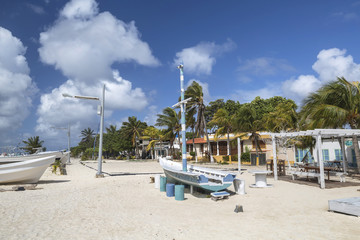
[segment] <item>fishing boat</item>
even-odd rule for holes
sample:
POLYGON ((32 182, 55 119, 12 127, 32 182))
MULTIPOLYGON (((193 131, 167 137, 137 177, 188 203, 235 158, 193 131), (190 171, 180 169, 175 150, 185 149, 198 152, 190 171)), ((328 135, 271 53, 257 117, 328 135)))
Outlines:
POLYGON ((206 190, 215 192, 223 190, 229 187, 233 182, 235 175, 222 171, 212 169, 208 168, 197 167, 192 165, 188 166, 186 156, 186 140, 185 135, 186 131, 185 116, 186 103, 192 98, 184 99, 184 85, 183 66, 182 64, 177 67, 180 71, 181 99, 182 100, 172 107, 181 107, 182 144, 182 164, 175 162, 165 158, 160 157, 159 162, 163 169, 165 174, 170 181, 179 182, 183 184, 189 185, 192 187, 198 187, 206 190))
POLYGON ((0 165, 4 164, 20 162, 33 159, 37 159, 43 157, 55 155, 55 160, 60 160, 62 164, 66 162, 68 158, 68 154, 70 154, 70 152, 60 151, 46 151, 44 152, 39 152, 32 154, 16 156, 8 156, 0 157, 0 165))
POLYGON ((160 156, 159 161, 162 167, 166 176, 170 182, 178 182, 210 191, 215 192, 223 190, 231 186, 236 175, 223 171, 207 168, 200 167, 192 165, 187 165, 187 171, 183 171, 181 164, 167 159, 160 156))
POLYGON ((41 156, 37 158, 11 163, 4 164, 0 165, 0 184, 19 183, 37 183, 47 168, 55 161, 56 155, 52 155, 48 156, 41 156))

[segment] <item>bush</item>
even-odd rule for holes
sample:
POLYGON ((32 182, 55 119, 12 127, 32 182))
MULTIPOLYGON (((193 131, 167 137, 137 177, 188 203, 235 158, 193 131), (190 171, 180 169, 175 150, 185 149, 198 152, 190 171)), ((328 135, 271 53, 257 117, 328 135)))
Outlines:
POLYGON ((241 162, 250 162, 250 152, 245 152, 241 154, 241 162))

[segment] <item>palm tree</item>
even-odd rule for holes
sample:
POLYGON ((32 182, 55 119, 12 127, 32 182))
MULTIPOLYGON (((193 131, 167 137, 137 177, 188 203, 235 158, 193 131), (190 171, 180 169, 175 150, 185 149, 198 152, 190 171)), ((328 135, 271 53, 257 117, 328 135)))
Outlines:
POLYGON ((31 137, 26 141, 27 140, 22 141, 22 142, 27 145, 21 149, 24 149, 27 153, 31 154, 35 153, 39 148, 42 148, 42 143, 43 145, 44 141, 40 141, 39 136, 34 136, 36 137, 31 137))
POLYGON ((144 130, 143 134, 145 135, 141 137, 144 139, 148 139, 150 140, 149 145, 148 145, 146 150, 148 151, 153 150, 151 151, 152 159, 154 159, 154 152, 155 144, 158 140, 159 134, 159 130, 153 126, 150 126, 145 129, 144 130))
POLYGON ((144 129, 147 127, 147 124, 139 120, 134 116, 131 117, 128 117, 128 122, 123 122, 122 130, 126 133, 125 134, 132 138, 131 139, 131 141, 134 148, 135 146, 136 152, 136 158, 139 158, 139 151, 138 147, 137 138, 140 138, 144 129))
MULTIPOLYGON (((309 129, 318 128, 341 128, 348 125, 352 129, 358 129, 360 126, 360 87, 358 82, 355 83, 349 82, 343 77, 326 84, 314 93, 310 94, 305 100, 301 111, 302 121, 307 123, 309 129)), ((360 172, 360 151, 357 136, 352 136, 357 165, 357 171, 360 172)))
POLYGON ((195 140, 194 140, 196 136, 195 132, 195 128, 196 120, 194 117, 196 108, 186 112, 186 126, 187 128, 190 127, 192 132, 192 142, 193 150, 195 154, 195 159, 196 163, 198 161, 197 156, 197 152, 195 148, 195 140))
POLYGON ((195 129, 196 134, 203 137, 205 134, 207 139, 208 151, 210 155, 210 158, 211 162, 214 162, 212 155, 212 152, 208 135, 206 122, 205 118, 205 114, 206 107, 204 103, 202 87, 198 83, 194 81, 186 90, 184 95, 185 99, 190 98, 191 96, 191 100, 187 102, 187 108, 190 112, 193 108, 197 112, 197 116, 196 120, 195 129))
POLYGON ((296 129, 297 125, 297 115, 296 111, 297 105, 293 102, 282 102, 284 103, 279 103, 275 108, 273 112, 268 113, 263 116, 264 127, 269 131, 274 132, 281 132, 296 129))
POLYGON ((81 131, 81 138, 82 136, 81 142, 87 146, 88 147, 92 147, 93 142, 94 138, 94 130, 92 130, 92 129, 88 127, 88 128, 81 131))
POLYGON ((257 119, 257 115, 255 109, 252 108, 251 105, 245 104, 238 111, 233 119, 233 128, 234 132, 240 133, 244 133, 240 137, 250 134, 249 139, 253 142, 254 142, 256 150, 256 164, 260 163, 259 162, 259 151, 262 151, 260 145, 261 135, 257 132, 261 130, 262 130, 262 121, 257 119))
POLYGON ((116 133, 117 131, 117 127, 114 125, 109 125, 111 126, 107 127, 106 128, 107 133, 112 134, 116 133))
POLYGON ((165 134, 165 135, 170 141, 170 148, 174 148, 173 147, 173 143, 177 135, 180 143, 180 138, 179 133, 181 129, 180 118, 181 117, 180 113, 178 113, 173 109, 169 107, 168 107, 164 109, 163 110, 163 114, 159 114, 156 116, 158 116, 155 126, 167 127, 165 134))
POLYGON ((212 119, 209 123, 209 125, 216 125, 219 127, 218 128, 215 134, 215 138, 216 138, 220 135, 228 134, 227 135, 227 154, 228 156, 231 155, 230 144, 230 133, 232 132, 233 126, 233 121, 234 115, 230 116, 227 110, 222 108, 215 113, 212 119))

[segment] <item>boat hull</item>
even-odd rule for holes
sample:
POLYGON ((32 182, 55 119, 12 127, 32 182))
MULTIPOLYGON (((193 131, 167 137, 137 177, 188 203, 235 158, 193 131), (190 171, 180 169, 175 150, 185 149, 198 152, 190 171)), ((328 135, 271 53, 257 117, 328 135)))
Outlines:
POLYGON ((233 183, 233 179, 229 177, 227 173, 222 173, 225 177, 220 180, 220 178, 215 179, 211 177, 211 173, 215 172, 219 175, 219 171, 211 170, 213 169, 202 168, 203 172, 202 174, 198 172, 191 172, 187 171, 187 172, 181 170, 181 165, 175 162, 161 158, 159 160, 162 167, 166 176, 170 181, 174 182, 178 182, 187 185, 189 185, 203 189, 214 192, 220 191, 228 188, 233 183))
POLYGON ((46 169, 55 161, 56 155, 48 156, 27 160, 20 162, 5 164, 0 165, 0 184, 21 183, 37 183, 43 174, 46 169))
POLYGON ((41 158, 44 157, 51 156, 55 155, 55 159, 60 159, 62 163, 65 163, 67 160, 69 152, 59 151, 50 151, 46 152, 42 152, 34 154, 26 155, 22 156, 6 157, 0 157, 0 165, 5 164, 20 162, 28 160, 41 158))

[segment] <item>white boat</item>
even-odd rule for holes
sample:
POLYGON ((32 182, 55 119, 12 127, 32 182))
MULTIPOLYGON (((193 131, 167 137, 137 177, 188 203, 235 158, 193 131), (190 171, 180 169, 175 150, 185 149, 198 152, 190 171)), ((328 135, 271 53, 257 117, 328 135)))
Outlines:
POLYGON ((26 160, 17 162, 4 164, 0 165, 0 184, 19 183, 37 183, 43 174, 46 169, 55 161, 56 155, 52 155, 48 156, 43 156, 33 159, 26 160))
POLYGON ((70 152, 60 151, 46 151, 44 152, 40 152, 32 154, 19 156, 8 156, 0 157, 0 165, 5 164, 11 163, 20 162, 27 160, 36 159, 40 157, 43 157, 55 155, 55 160, 61 160, 62 164, 66 162, 68 158, 68 154, 70 154, 70 152))
POLYGON ((180 69, 181 101, 171 107, 177 107, 181 106, 181 115, 182 137, 182 164, 160 157, 159 161, 169 181, 178 182, 188 185, 198 187, 206 190, 215 192, 223 190, 229 187, 233 182, 235 175, 222 171, 207 168, 197 167, 192 165, 188 166, 186 156, 186 127, 185 118, 186 103, 192 98, 184 99, 184 91, 183 87, 184 83, 183 69, 183 65, 181 64, 177 67, 180 69))
POLYGON ((187 171, 182 171, 182 164, 160 157, 159 162, 163 169, 165 174, 169 181, 178 182, 189 185, 201 188, 206 190, 215 192, 223 190, 227 188, 232 185, 234 180, 236 175, 223 171, 207 168, 199 167, 192 165, 187 165, 187 171))

